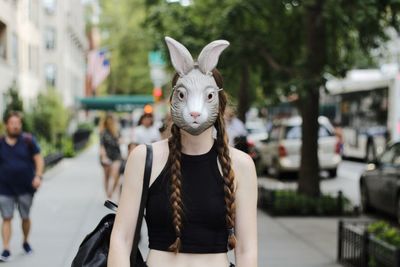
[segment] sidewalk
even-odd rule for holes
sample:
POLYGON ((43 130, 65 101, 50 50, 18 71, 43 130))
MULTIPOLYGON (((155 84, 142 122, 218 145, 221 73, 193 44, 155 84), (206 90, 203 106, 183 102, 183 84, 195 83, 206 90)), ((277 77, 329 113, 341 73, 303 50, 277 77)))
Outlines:
MULTIPOLYGON (((26 256, 22 254, 21 242, 22 238, 19 219, 16 212, 13 224, 13 233, 11 245, 14 260, 0 265, 12 267, 65 267, 69 266, 83 237, 92 230, 103 215, 109 212, 102 206, 105 199, 103 191, 102 174, 98 161, 97 146, 93 146, 76 158, 63 160, 60 164, 46 173, 42 187, 36 196, 32 212, 32 224, 31 242, 35 251, 33 255, 26 256)), ((340 266, 335 264, 336 250, 336 234, 337 220, 331 218, 327 219, 313 218, 272 218, 259 210, 258 217, 259 261, 259 267, 329 267, 340 266)), ((147 244, 141 242, 140 247, 143 254, 147 254, 147 244)), ((229 257, 234 260, 233 252, 229 252, 229 257)), ((143 236, 145 236, 146 229, 142 228, 143 236)))

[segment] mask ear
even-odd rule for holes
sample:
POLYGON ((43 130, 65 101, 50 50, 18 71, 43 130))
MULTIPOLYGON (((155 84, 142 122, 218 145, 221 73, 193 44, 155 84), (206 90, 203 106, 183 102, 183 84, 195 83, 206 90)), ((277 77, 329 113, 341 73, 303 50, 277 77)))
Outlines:
POLYGON ((217 40, 212 42, 203 48, 198 58, 199 67, 201 71, 205 74, 206 74, 212 71, 216 66, 218 62, 219 58, 220 55, 225 48, 229 46, 229 42, 225 40, 217 40))
POLYGON ((170 54, 171 61, 174 68, 180 76, 184 76, 185 75, 194 68, 194 61, 189 51, 182 44, 175 40, 169 37, 165 37, 165 40, 169 50, 170 54))

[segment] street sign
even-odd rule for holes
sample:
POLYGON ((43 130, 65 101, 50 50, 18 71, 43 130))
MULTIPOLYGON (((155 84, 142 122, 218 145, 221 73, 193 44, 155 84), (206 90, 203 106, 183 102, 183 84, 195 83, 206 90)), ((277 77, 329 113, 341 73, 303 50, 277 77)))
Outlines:
POLYGON ((166 63, 162 55, 161 51, 150 51, 148 55, 149 65, 152 66, 165 66, 166 64, 166 63))

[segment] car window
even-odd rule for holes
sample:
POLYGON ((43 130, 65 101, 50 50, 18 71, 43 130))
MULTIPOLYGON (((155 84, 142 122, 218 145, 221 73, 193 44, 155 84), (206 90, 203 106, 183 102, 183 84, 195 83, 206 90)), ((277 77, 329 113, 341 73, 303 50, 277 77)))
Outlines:
MULTIPOLYGON (((290 126, 286 127, 285 135, 285 139, 301 139, 302 135, 301 130, 301 126, 290 126)), ((319 133, 319 137, 324 137, 333 136, 333 133, 326 128, 325 126, 321 125, 320 124, 319 133)))
POLYGON ((289 126, 287 127, 286 128, 285 135, 285 139, 300 139, 302 135, 301 132, 301 127, 299 126, 289 126))
POLYGON ((387 165, 389 165, 393 164, 393 162, 395 155, 396 150, 396 146, 391 146, 390 148, 383 153, 380 159, 380 163, 387 165))
POLYGON ((393 163, 396 167, 400 167, 400 143, 394 146, 394 152, 393 163))
POLYGON ((325 137, 332 136, 335 134, 329 130, 325 126, 321 125, 320 124, 319 133, 319 137, 325 137))

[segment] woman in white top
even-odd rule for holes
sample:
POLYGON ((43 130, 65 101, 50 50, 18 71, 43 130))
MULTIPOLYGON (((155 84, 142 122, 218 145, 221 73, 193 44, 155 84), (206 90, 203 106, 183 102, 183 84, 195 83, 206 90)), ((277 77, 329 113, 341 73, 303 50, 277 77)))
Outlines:
POLYGON ((134 129, 134 138, 133 142, 137 144, 148 144, 161 140, 159 129, 153 125, 153 115, 150 113, 146 113, 141 116, 141 117, 139 121, 139 125, 134 129))

